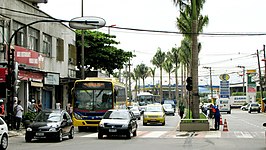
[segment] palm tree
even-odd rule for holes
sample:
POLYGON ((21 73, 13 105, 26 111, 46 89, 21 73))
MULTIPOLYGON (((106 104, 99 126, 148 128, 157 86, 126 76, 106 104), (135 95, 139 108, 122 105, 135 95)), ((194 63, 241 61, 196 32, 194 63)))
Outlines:
POLYGON ((156 68, 155 67, 153 68, 150 67, 150 72, 149 70, 151 77, 152 75, 153 83, 152 94, 156 94, 154 93, 155 87, 155 72, 156 68))
POLYGON ((183 12, 189 14, 188 16, 190 16, 191 24, 187 24, 189 25, 187 29, 191 29, 190 32, 184 32, 185 34, 190 33, 191 41, 192 41, 191 46, 192 50, 191 59, 192 57, 191 66, 191 73, 193 85, 192 92, 193 93, 192 100, 193 101, 192 114, 193 118, 199 118, 199 106, 198 87, 198 44, 198 39, 197 39, 199 31, 200 31, 198 25, 202 23, 200 23, 199 18, 201 18, 202 19, 199 14, 203 7, 203 5, 205 2, 205 0, 172 0, 174 4, 180 8, 180 15, 182 11, 183 12))
POLYGON ((148 68, 145 64, 141 63, 142 64, 138 65, 137 66, 139 73, 141 80, 142 78, 143 84, 143 91, 145 91, 145 80, 149 75, 149 66, 148 68))
POLYGON ((175 92, 175 97, 178 102, 179 97, 179 93, 178 84, 179 84, 178 79, 178 70, 180 66, 180 62, 178 54, 179 49, 174 47, 171 49, 170 56, 170 58, 172 62, 175 66, 174 65, 175 79, 176 83, 175 92))
MULTIPOLYGON (((168 86, 169 92, 168 90, 169 94, 169 99, 172 99, 171 94, 171 73, 173 69, 173 65, 171 59, 169 58, 167 58, 165 62, 163 64, 163 68, 168 74, 168 78, 169 82, 168 86)), ((167 55, 167 57, 170 57, 171 53, 168 52, 167 55)))
POLYGON ((152 60, 151 59, 152 64, 156 66, 156 67, 160 69, 160 100, 161 102, 163 97, 162 86, 162 65, 164 61, 166 56, 165 52, 162 52, 160 47, 158 47, 157 51, 152 60))
POLYGON ((131 74, 132 79, 135 81, 135 98, 137 98, 138 88, 138 81, 140 77, 139 78, 139 73, 137 69, 138 68, 134 68, 133 72, 131 74))

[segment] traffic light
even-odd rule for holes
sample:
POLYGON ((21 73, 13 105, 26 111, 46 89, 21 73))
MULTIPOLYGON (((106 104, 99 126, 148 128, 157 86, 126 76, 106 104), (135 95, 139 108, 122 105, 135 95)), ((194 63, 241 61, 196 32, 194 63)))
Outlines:
POLYGON ((187 85, 186 83, 186 88, 188 91, 192 91, 192 77, 187 77, 186 81, 187 85))

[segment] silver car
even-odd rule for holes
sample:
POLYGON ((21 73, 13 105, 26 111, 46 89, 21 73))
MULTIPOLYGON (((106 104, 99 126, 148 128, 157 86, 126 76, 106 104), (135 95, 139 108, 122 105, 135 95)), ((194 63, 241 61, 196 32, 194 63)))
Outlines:
POLYGON ((260 105, 257 103, 250 103, 250 105, 249 103, 247 107, 248 109, 249 114, 250 113, 255 111, 256 112, 260 113, 260 105))

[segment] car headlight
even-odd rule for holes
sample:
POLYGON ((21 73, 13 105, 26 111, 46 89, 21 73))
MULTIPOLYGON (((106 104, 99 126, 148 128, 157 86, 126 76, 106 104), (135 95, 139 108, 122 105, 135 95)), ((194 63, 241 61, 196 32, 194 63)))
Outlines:
POLYGON ((25 130, 28 131, 32 131, 32 128, 29 127, 25 130))
POLYGON ((74 113, 74 117, 77 119, 80 119, 81 121, 82 117, 76 113, 74 113))
POLYGON ((48 130, 52 132, 56 131, 56 128, 53 127, 48 130))
POLYGON ((99 126, 100 127, 104 127, 104 123, 101 123, 100 121, 99 126))
POLYGON ((128 124, 123 124, 122 127, 128 127, 128 124))

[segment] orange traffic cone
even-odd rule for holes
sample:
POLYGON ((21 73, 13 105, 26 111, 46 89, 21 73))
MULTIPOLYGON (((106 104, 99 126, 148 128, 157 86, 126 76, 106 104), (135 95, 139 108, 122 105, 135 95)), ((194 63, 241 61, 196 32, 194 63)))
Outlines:
POLYGON ((222 118, 221 116, 220 119, 220 125, 223 125, 222 118))
POLYGON ((228 128, 226 118, 224 121, 223 131, 228 131, 228 128))

